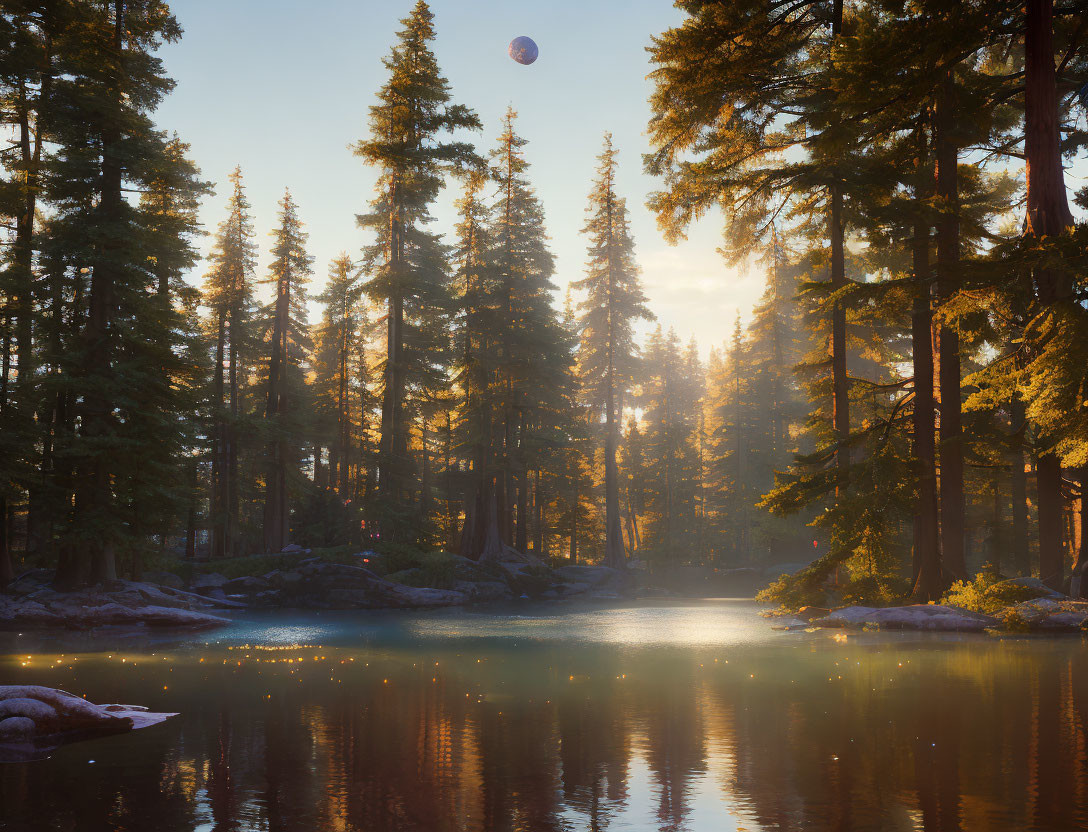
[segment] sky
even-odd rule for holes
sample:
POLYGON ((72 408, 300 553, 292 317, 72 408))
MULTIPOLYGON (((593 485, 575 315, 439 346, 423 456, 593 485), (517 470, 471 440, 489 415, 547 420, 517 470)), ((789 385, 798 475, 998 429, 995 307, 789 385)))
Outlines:
MULTIPOLYGON (((510 104, 518 111, 531 180, 544 207, 560 290, 581 276, 585 261, 584 210, 605 131, 611 131, 619 154, 618 191, 628 202, 645 291, 661 325, 675 328, 683 341, 695 337, 704 351, 728 339, 738 310, 746 319, 763 290, 762 272, 729 267, 717 252, 721 236, 721 217, 707 217, 692 229, 688 240, 674 247, 665 242, 644 202, 659 181, 642 173, 641 155, 648 151, 649 39, 682 20, 668 0, 431 0, 437 35, 433 47, 455 101, 475 109, 484 123, 476 144, 485 152, 495 145, 502 115, 510 104), (521 66, 507 57, 507 45, 519 34, 536 40, 541 56, 532 66, 521 66)), ((414 0, 175 0, 172 6, 185 34, 159 52, 177 86, 155 114, 160 128, 177 131, 216 193, 203 201, 201 222, 212 233, 224 216, 230 170, 241 164, 255 216, 263 277, 279 200, 289 186, 309 235, 309 253, 315 257, 313 293, 321 291, 330 260, 344 250, 357 259, 368 238, 355 221, 373 195, 375 173, 352 154, 351 145, 366 135, 368 110, 387 75, 381 64, 414 0)), ((456 182, 436 207, 434 229, 448 233, 452 228, 456 182)), ((210 235, 199 242, 203 253, 211 247, 210 235)), ((190 278, 200 281, 203 263, 190 278)))

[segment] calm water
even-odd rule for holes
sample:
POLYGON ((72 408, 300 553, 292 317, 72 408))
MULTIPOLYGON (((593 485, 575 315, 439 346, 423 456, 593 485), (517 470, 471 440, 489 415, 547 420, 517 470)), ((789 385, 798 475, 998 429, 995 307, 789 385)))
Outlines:
POLYGON ((0 830, 366 830, 916 830, 1088 830, 1088 646, 1078 637, 1045 640, 882 634, 785 633, 772 631, 748 601, 671 602, 614 608, 555 606, 499 612, 369 613, 250 615, 205 642, 57 641, 0 633, 0 681, 58 686, 100 702, 123 701, 183 712, 180 718, 142 732, 65 746, 44 762, 0 765, 0 830))

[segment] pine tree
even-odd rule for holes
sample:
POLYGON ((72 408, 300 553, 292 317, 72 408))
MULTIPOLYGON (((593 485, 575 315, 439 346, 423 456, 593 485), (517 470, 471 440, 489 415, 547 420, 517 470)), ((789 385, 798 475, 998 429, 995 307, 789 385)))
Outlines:
POLYGON ((654 38, 650 130, 654 152, 645 158, 647 172, 665 178, 665 190, 652 194, 650 203, 669 239, 679 238, 691 221, 718 205, 727 216, 727 253, 733 261, 742 258, 771 233, 776 217, 791 211, 804 214, 827 256, 821 313, 828 317, 826 361, 822 371, 828 374, 836 495, 841 497, 848 478, 850 428, 846 322, 850 286, 846 276, 844 190, 854 144, 836 105, 832 81, 844 20, 841 0, 815 14, 814 4, 800 0, 772 4, 748 3, 723 4, 704 0, 682 3, 687 18, 679 25, 654 38))
POLYGON ((264 351, 267 358, 267 372, 264 412, 268 433, 264 502, 263 538, 265 552, 279 552, 290 541, 290 493, 293 477, 298 471, 301 440, 299 423, 306 404, 306 392, 303 371, 312 347, 307 325, 306 286, 312 273, 313 258, 306 253, 307 236, 288 190, 280 202, 279 226, 273 231, 272 263, 267 281, 274 289, 273 301, 264 313, 264 351))
POLYGON ((358 143, 354 152, 380 171, 376 198, 371 202, 369 211, 358 218, 360 226, 374 231, 375 241, 364 253, 364 265, 369 275, 364 291, 386 310, 386 341, 378 479, 387 539, 402 532, 400 521, 410 522, 410 502, 416 476, 409 450, 410 407, 420 388, 438 385, 442 372, 433 355, 435 320, 450 310, 451 300, 442 247, 435 235, 425 230, 431 219, 430 208, 443 184, 443 173, 452 167, 475 164, 475 157, 469 144, 447 140, 452 130, 480 128, 479 120, 468 108, 450 103, 449 84, 441 74, 429 45, 434 37, 433 16, 424 0, 418 0, 384 63, 389 76, 370 112, 371 137, 358 143))
POLYGON ((57 584, 67 586, 116 577, 116 549, 124 544, 127 533, 113 487, 120 459, 140 452, 136 426, 124 413, 125 393, 140 381, 123 361, 144 303, 158 288, 140 246, 140 235, 131 232, 143 222, 137 209, 123 197, 126 183, 144 185, 152 162, 164 153, 164 143, 153 129, 149 114, 172 85, 153 53, 165 41, 176 41, 181 31, 164 3, 114 1, 103 6, 82 6, 57 48, 61 65, 55 80, 57 95, 64 103, 52 121, 59 150, 53 162, 53 172, 64 184, 53 193, 62 222, 79 228, 87 244, 85 264, 90 276, 80 350, 72 359, 72 383, 79 416, 79 430, 67 452, 74 460, 74 506, 57 572, 57 584))
POLYGON ((204 303, 211 311, 214 330, 214 350, 212 396, 212 468, 210 506, 211 536, 211 557, 218 558, 240 554, 239 511, 239 450, 242 426, 242 386, 253 363, 255 350, 254 319, 256 313, 253 286, 256 263, 255 233, 240 169, 236 167, 230 176, 232 190, 228 205, 228 216, 219 226, 204 287, 204 303))
POLYGON ((481 171, 473 171, 466 179, 464 196, 458 201, 457 242, 454 253, 456 291, 458 306, 454 332, 454 375, 461 394, 457 423, 457 453, 469 464, 469 481, 464 487, 464 519, 459 546, 461 555, 473 557, 500 551, 502 544, 499 533, 495 458, 497 391, 496 378, 498 357, 496 336, 499 322, 487 209, 482 196, 488 177, 481 171))
POLYGON ((656 559, 672 564, 698 555, 691 550, 696 526, 695 493, 698 480, 696 433, 700 403, 690 358, 685 361, 676 332, 663 333, 659 325, 647 341, 638 401, 644 412, 643 458, 646 472, 646 505, 647 523, 644 546, 656 559))
POLYGON ((512 109, 507 112, 497 148, 492 153, 492 176, 498 187, 498 196, 492 207, 488 227, 491 248, 490 263, 495 324, 493 329, 495 414, 497 422, 493 429, 494 460, 500 474, 495 483, 499 539, 523 553, 528 549, 530 474, 540 468, 542 453, 556 434, 556 406, 570 373, 570 353, 553 304, 553 258, 547 247, 542 208, 525 176, 528 166, 522 151, 527 142, 514 132, 515 113, 512 109))
POLYGON ((323 304, 322 319, 315 333, 313 394, 320 424, 319 431, 329 446, 328 485, 340 495, 350 494, 350 476, 351 462, 357 451, 353 446, 352 388, 353 382, 353 357, 360 348, 360 339, 366 323, 361 302, 362 293, 359 273, 347 253, 342 253, 329 264, 329 278, 324 291, 315 299, 323 304))
POLYGON ((140 452, 126 453, 114 476, 120 504, 124 506, 134 543, 129 560, 132 579, 139 579, 142 552, 149 534, 158 533, 161 547, 182 515, 194 509, 199 497, 193 485, 196 470, 184 470, 184 465, 197 465, 193 455, 202 440, 198 423, 208 370, 198 311, 199 292, 184 281, 184 276, 199 260, 193 242, 199 227, 197 216, 200 197, 210 190, 186 155, 190 147, 175 136, 166 142, 160 157, 150 163, 140 201, 140 215, 144 229, 143 250, 149 275, 145 291, 134 297, 133 332, 119 353, 134 382, 126 397, 127 420, 132 428, 129 447, 140 452))
POLYGON ((614 568, 622 568, 626 560, 622 529, 617 455, 624 398, 633 380, 638 352, 633 330, 634 321, 652 319, 639 282, 625 201, 615 193, 616 159, 611 134, 606 134, 595 181, 589 200, 587 223, 583 231, 590 239, 586 277, 572 285, 588 295, 580 305, 581 346, 578 356, 578 375, 592 413, 603 413, 606 521, 605 563, 614 568))
POLYGON ((38 214, 42 187, 43 153, 48 134, 56 60, 52 41, 63 29, 70 12, 66 4, 18 3, 0 11, 0 38, 6 46, 0 59, 0 123, 13 131, 15 143, 4 160, 4 179, 0 181, 0 218, 15 232, 0 261, 0 327, 3 333, 0 349, 0 465, 0 589, 14 577, 8 527, 9 505, 24 494, 36 503, 41 493, 34 494, 34 468, 41 464, 33 455, 37 445, 35 413, 38 404, 37 361, 40 346, 35 331, 37 312, 35 305, 35 254, 42 246, 38 214))

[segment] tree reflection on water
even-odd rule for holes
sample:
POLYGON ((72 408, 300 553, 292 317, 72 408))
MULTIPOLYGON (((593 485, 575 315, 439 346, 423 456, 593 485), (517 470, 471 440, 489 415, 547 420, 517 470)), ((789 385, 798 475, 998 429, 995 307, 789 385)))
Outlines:
POLYGON ((208 649, 153 655, 83 655, 79 661, 38 655, 24 668, 12 657, 0 662, 5 678, 64 687, 99 700, 136 700, 156 708, 184 702, 184 715, 153 730, 63 747, 50 761, 0 766, 0 830, 161 830, 678 830, 1071 830, 1088 828, 1085 649, 1080 640, 966 641, 865 637, 842 644, 819 633, 796 641, 730 648, 497 642, 390 649, 319 647, 208 649))

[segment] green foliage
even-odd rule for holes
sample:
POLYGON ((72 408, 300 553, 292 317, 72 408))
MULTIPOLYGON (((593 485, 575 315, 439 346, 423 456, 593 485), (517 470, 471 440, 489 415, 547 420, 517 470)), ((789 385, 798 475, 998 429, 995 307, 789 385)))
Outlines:
POLYGON ((1032 587, 1009 583, 988 564, 972 580, 954 582, 939 601, 943 604, 947 604, 986 614, 994 614, 1019 603, 1039 597, 1041 593, 1032 587))

